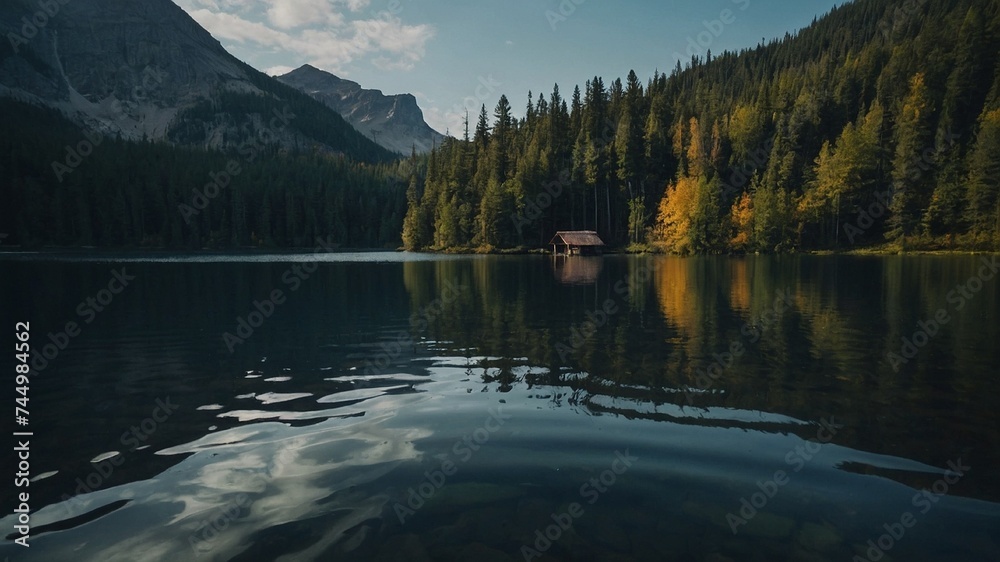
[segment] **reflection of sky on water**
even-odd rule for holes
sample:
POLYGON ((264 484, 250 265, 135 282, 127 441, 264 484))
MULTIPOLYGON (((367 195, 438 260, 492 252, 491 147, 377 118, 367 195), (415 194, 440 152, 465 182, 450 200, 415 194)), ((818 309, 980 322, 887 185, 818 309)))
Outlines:
MULTIPOLYGON (((517 475, 524 483, 543 482, 564 471, 566 479, 585 478, 588 470, 600 471, 614 450, 627 450, 640 459, 629 475, 630 485, 672 499, 687 489, 700 490, 733 511, 741 507, 736 498, 756 492, 758 483, 778 470, 786 471, 791 479, 767 510, 796 517, 807 506, 809 514, 858 525, 856 513, 866 513, 873 524, 908 506, 915 488, 892 480, 893 475, 914 476, 927 484, 945 474, 944 469, 905 459, 855 450, 832 443, 793 463, 788 457, 814 440, 822 422, 759 411, 685 407, 611 394, 578 394, 579 404, 560 404, 557 398, 566 388, 519 386, 504 394, 467 391, 488 389, 455 368, 470 363, 467 358, 439 356, 429 361, 431 374, 416 383, 427 392, 403 394, 349 391, 344 394, 363 401, 353 414, 337 408, 310 412, 338 416, 302 427, 272 422, 256 422, 209 434, 189 443, 156 452, 164 456, 191 456, 152 479, 103 490, 43 509, 32 520, 37 527, 76 517, 121 499, 129 502, 111 513, 78 527, 33 537, 33 552, 45 553, 42 559, 131 560, 141 551, 143 560, 186 560, 197 549, 207 560, 224 559, 253 548, 261 532, 299 523, 316 526, 298 559, 313 559, 344 539, 345 532, 366 521, 393 517, 387 507, 400 496, 390 490, 420 484, 420 474, 449 458, 460 466, 458 478, 465 483, 498 471, 517 475), (455 446, 481 426, 496 407, 511 417, 487 443, 467 459, 456 458, 455 446), (860 466, 878 472, 879 477, 857 473, 860 466), (214 521, 224 532, 205 531, 214 521)), ((952 516, 974 531, 1000 516, 997 504, 946 495, 925 518, 943 525, 952 516)), ((309 419, 309 412, 273 412, 269 415, 290 420, 309 419)), ((282 402, 263 402, 280 408, 282 402)))
MULTIPOLYGON (((400 462, 418 459, 420 453, 413 444, 431 433, 428 429, 391 427, 385 423, 395 416, 389 409, 404 408, 412 400, 404 399, 361 417, 333 420, 298 428, 275 423, 259 423, 210 434, 189 444, 157 452, 161 455, 192 455, 155 478, 88 494, 43 509, 32 518, 35 528, 82 515, 101 506, 123 499, 131 501, 119 510, 78 528, 32 537, 32 551, 45 553, 40 559, 134 560, 138 551, 144 560, 184 560, 192 556, 190 537, 198 547, 229 556, 251 545, 250 536, 259 530, 346 510, 345 524, 380 515, 386 496, 361 497, 343 492, 377 480, 400 462), (210 541, 200 540, 197 534, 203 524, 221 520, 228 528, 210 541), (239 512, 230 523, 224 513, 227 507, 239 512), (250 500, 247 508, 240 508, 242 494, 250 500)), ((329 530, 333 541, 337 536, 337 525, 329 530)))
MULTIPOLYGON (((400 529, 390 508, 447 459, 460 468, 445 487, 465 493, 502 486, 469 501, 470 509, 531 497, 552 509, 578 496, 579 485, 607 468, 616 450, 628 450, 640 459, 589 512, 597 522, 630 514, 665 522, 710 545, 726 540, 756 549, 755 537, 733 537, 717 520, 781 469, 790 479, 763 511, 802 526, 807 522, 835 527, 845 545, 862 544, 913 506, 913 495, 945 475, 943 454, 961 456, 974 470, 918 518, 918 530, 891 554, 895 559, 952 548, 972 559, 994 560, 1000 506, 990 501, 991 433, 958 435, 954 428, 985 427, 996 411, 976 397, 996 384, 978 367, 991 357, 972 355, 963 342, 996 329, 989 324, 957 323, 926 351, 939 380, 922 371, 902 377, 868 373, 884 342, 882 313, 870 303, 903 300, 863 291, 860 297, 818 278, 771 269, 786 261, 725 262, 666 260, 647 282, 620 296, 606 283, 640 270, 632 259, 608 257, 594 284, 562 285, 542 258, 452 259, 371 265, 362 280, 332 265, 255 335, 244 356, 220 356, 215 336, 286 268, 281 259, 239 276, 248 286, 235 298, 223 284, 162 334, 149 335, 146 306, 117 300, 117 321, 136 319, 131 328, 105 332, 99 323, 66 354, 66 364, 83 363, 67 389, 85 398, 68 401, 63 426, 81 425, 131 406, 113 425, 126 427, 149 415, 153 397, 170 395, 185 408, 165 425, 148 451, 122 451, 126 462, 106 489, 37 509, 30 552, 0 545, 0 556, 29 560, 165 560, 192 558, 192 536, 205 561, 255 555, 265 546, 292 559, 325 558, 329 550, 364 538, 357 530, 371 524, 382 533, 417 533, 427 537, 449 525, 440 506, 419 512, 400 529), (440 296, 440 280, 459 279, 473 290, 425 330, 379 374, 364 368, 409 326, 409 316, 440 296), (554 359, 550 349, 604 297, 620 299, 621 312, 568 364, 554 359), (751 345, 739 328, 771 307, 776 291, 791 286, 797 304, 760 342, 751 345), (747 341, 750 351, 709 389, 694 389, 692 374, 735 340, 747 341), (455 450, 498 407, 512 417, 466 460, 455 450), (830 417, 839 433, 806 460, 800 453, 830 417), (197 540, 205 522, 222 521, 226 528, 211 541, 197 540), (202 312, 215 300, 224 301, 214 315, 202 312), (515 268, 508 279, 490 268, 515 268)), ((191 280, 227 278, 200 264, 189 269, 157 266, 145 278, 173 287, 191 280)), ((117 449, 117 433, 66 450, 84 463, 117 449)), ((153 314, 161 324, 185 308, 186 299, 165 300, 153 314)), ((938 306, 936 288, 921 289, 928 307, 938 306)), ((63 470, 51 482, 87 474, 63 470)), ((101 263, 92 277, 101 282, 108 268, 101 263)), ((886 315, 906 313, 894 303, 886 315)), ((62 308, 50 315, 64 321, 62 308)))

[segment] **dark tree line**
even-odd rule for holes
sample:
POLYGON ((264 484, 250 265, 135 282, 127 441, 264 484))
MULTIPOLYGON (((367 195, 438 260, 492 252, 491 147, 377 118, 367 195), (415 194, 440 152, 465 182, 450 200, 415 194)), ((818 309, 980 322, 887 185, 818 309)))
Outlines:
POLYGON ((273 247, 314 247, 316 237, 328 238, 346 247, 398 247, 405 208, 405 190, 411 175, 417 174, 417 159, 368 164, 318 151, 298 151, 279 148, 279 143, 254 142, 252 151, 232 149, 227 151, 184 148, 162 143, 125 141, 86 134, 56 112, 12 101, 0 102, 6 134, 0 136, 0 177, 6 178, 0 187, 0 232, 9 235, 2 243, 29 246, 129 246, 187 248, 250 246, 273 247))
POLYGON ((543 245, 557 229, 594 229, 613 245, 647 242, 672 252, 775 251, 886 244, 897 248, 940 247, 1000 248, 1000 0, 858 0, 835 9, 800 32, 738 53, 706 54, 642 83, 635 74, 607 84, 597 76, 565 98, 557 85, 549 95, 531 96, 522 118, 514 118, 507 98, 502 96, 491 116, 485 109, 468 121, 462 139, 448 139, 429 156, 426 181, 409 184, 402 242, 409 248, 495 248, 543 245))

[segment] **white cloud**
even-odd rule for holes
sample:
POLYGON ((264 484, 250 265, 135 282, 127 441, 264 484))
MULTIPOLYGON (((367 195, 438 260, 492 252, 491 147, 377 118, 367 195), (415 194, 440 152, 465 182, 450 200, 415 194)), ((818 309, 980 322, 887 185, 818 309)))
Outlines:
POLYGON ((294 29, 306 26, 342 26, 345 21, 344 16, 335 11, 334 6, 329 0, 267 0, 268 6, 266 13, 268 19, 272 24, 280 29, 294 29))
POLYGON ((266 46, 282 46, 289 38, 286 34, 271 29, 263 24, 249 21, 239 16, 222 12, 214 12, 207 9, 199 9, 189 12, 192 18, 208 30, 218 39, 226 39, 242 43, 251 42, 266 46))
POLYGON ((376 19, 360 20, 353 22, 355 37, 367 48, 372 48, 394 54, 409 62, 419 61, 425 55, 425 43, 434 33, 432 27, 425 25, 404 25, 398 17, 389 16, 376 19))
POLYGON ((370 0, 344 0, 348 7, 352 12, 356 12, 366 7, 370 4, 370 0))
POLYGON ((251 8, 258 0, 174 0, 174 2, 189 12, 198 8, 206 8, 215 11, 219 11, 223 10, 230 11, 245 11, 251 8))
POLYGON ((277 66, 270 67, 264 70, 265 74, 272 76, 280 76, 288 73, 295 69, 295 68, 288 66, 279 65, 277 66))
POLYGON ((287 55, 290 60, 307 62, 333 72, 340 72, 349 64, 365 61, 382 70, 411 70, 425 55, 427 42, 435 36, 435 28, 425 24, 410 25, 385 11, 370 15, 356 13, 370 5, 368 0, 175 0, 199 23, 220 40, 265 48, 270 54, 287 55))
MULTIPOLYGON (((443 134, 448 133, 453 136, 457 137, 461 137, 464 132, 464 121, 466 116, 465 109, 456 106, 448 109, 443 109, 434 105, 429 105, 426 107, 421 106, 424 116, 425 121, 435 130, 443 134)), ((478 107, 475 111, 469 110, 470 128, 470 135, 475 126, 475 121, 478 116, 478 107)))
POLYGON ((443 112, 439 108, 432 106, 422 107, 425 122, 435 130, 443 134, 450 128, 452 121, 443 116, 443 112))
POLYGON ((379 56, 372 59, 372 64, 379 69, 385 71, 391 71, 400 70, 407 71, 412 69, 414 65, 411 63, 404 60, 394 60, 384 56, 379 56))

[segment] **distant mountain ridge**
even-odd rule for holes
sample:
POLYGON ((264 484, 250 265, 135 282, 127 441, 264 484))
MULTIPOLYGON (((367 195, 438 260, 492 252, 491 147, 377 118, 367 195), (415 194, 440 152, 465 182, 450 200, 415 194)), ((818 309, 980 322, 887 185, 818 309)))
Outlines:
POLYGON ((0 6, 0 96, 56 109, 83 127, 129 140, 166 140, 175 144, 206 148, 235 148, 268 129, 270 143, 287 149, 313 146, 325 152, 340 153, 360 160, 381 161, 396 157, 351 127, 337 112, 239 61, 182 9, 169 0, 118 1, 112 0, 78 0, 50 3, 59 9, 55 14, 43 13, 37 0, 5 0, 0 6), (269 127, 274 111, 296 116, 285 126, 269 127))
POLYGON ((279 81, 301 90, 338 112, 357 129, 384 147, 407 155, 414 147, 418 153, 427 153, 444 139, 443 135, 433 129, 424 121, 423 114, 412 94, 385 95, 380 90, 364 89, 358 83, 341 78, 307 64, 293 71, 278 77, 279 81))

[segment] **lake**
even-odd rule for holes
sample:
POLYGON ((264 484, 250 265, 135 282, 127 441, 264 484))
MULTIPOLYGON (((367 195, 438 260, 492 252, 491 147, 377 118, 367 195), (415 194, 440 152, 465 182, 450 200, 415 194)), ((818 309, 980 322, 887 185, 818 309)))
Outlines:
MULTIPOLYGON (((897 560, 1000 560, 1000 291, 993 256, 552 257, 548 256, 441 256, 394 253, 246 255, 41 254, 0 255, 5 344, 14 349, 16 322, 29 322, 35 372, 30 379, 30 423, 12 431, 30 431, 30 485, 10 487, 18 458, 6 461, 2 555, 14 560, 408 560, 897 560), (30 492, 30 549, 17 545, 17 493, 30 492)), ((21 443, 8 433, 8 452, 21 443)))

